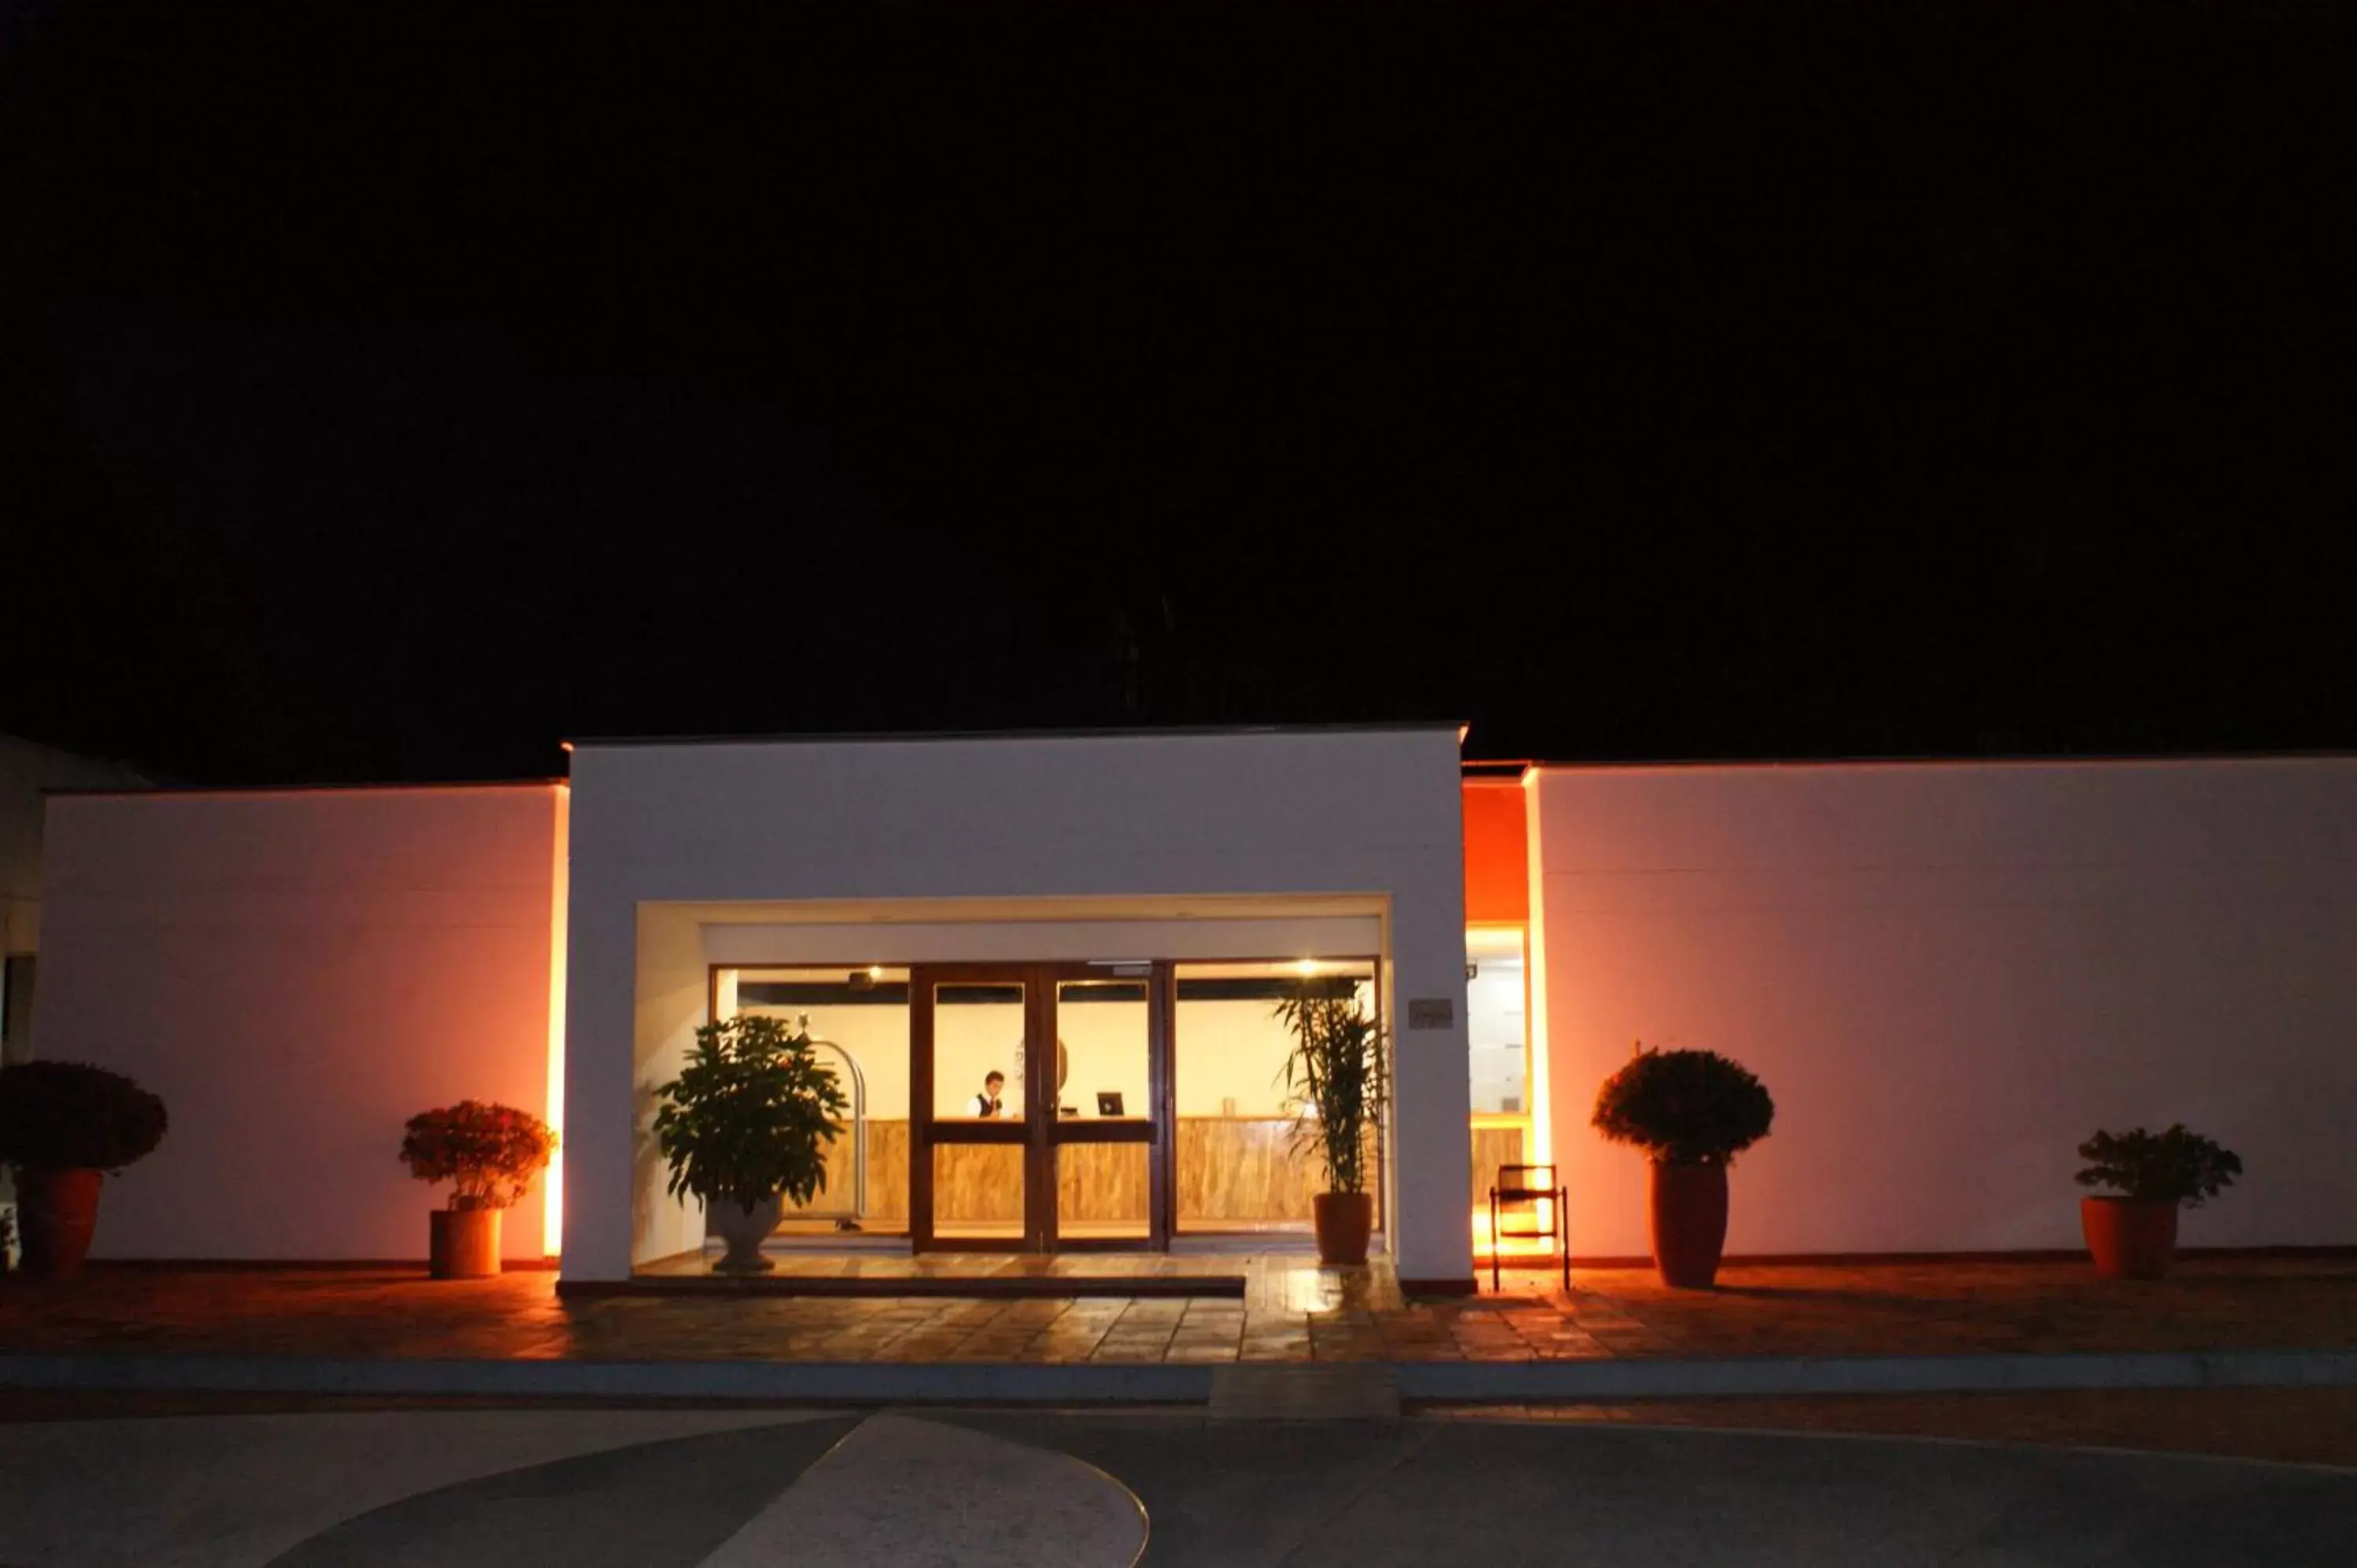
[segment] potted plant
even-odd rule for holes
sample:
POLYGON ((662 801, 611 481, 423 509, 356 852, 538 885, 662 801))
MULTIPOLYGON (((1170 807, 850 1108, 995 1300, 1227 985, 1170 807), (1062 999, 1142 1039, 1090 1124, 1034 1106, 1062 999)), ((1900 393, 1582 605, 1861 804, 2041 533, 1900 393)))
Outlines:
POLYGON ((436 1279, 487 1277, 501 1272, 501 1214, 522 1197, 533 1180, 549 1164, 557 1141, 553 1130, 536 1116, 508 1105, 468 1100, 415 1115, 407 1122, 399 1156, 414 1178, 427 1183, 452 1183, 450 1201, 429 1216, 429 1273, 436 1279))
POLYGON ((2074 1178, 2080 1186, 2113 1189, 2081 1198, 2083 1232, 2101 1278, 2158 1279, 2166 1273, 2173 1258, 2180 1205, 2197 1207, 2232 1184, 2244 1171, 2240 1157, 2210 1138, 2189 1131, 2180 1122, 2156 1135, 2140 1127, 2121 1134, 2100 1131, 2078 1147, 2081 1157, 2090 1163, 2074 1178))
POLYGON ((759 1253, 761 1243, 777 1224, 785 1196, 804 1206, 826 1186, 824 1150, 843 1130, 839 1116, 847 1104, 834 1072, 819 1060, 808 1037, 771 1016, 740 1015, 701 1026, 681 1074, 657 1090, 654 1133, 670 1172, 668 1190, 674 1198, 693 1193, 705 1207, 708 1223, 727 1243, 716 1271, 731 1274, 765 1273, 774 1266, 759 1253))
POLYGON ((1364 1264, 1372 1226, 1373 1197, 1369 1188, 1370 1131, 1379 1125, 1389 1085, 1385 1031, 1352 994, 1334 995, 1307 983, 1275 1009, 1293 1033, 1294 1043, 1282 1072, 1286 1089, 1307 1113, 1295 1126, 1296 1147, 1314 1150, 1328 1172, 1329 1190, 1312 1195, 1313 1219, 1320 1262, 1329 1264, 1364 1264))
POLYGON ((98 1067, 71 1062, 38 1060, 0 1067, 0 1163, 15 1167, 22 1273, 34 1280, 65 1281, 79 1273, 91 1244, 102 1179, 152 1153, 165 1134, 169 1122, 162 1101, 126 1077, 98 1067))
POLYGON ((1609 1141, 1634 1145, 1649 1158, 1649 1227, 1655 1266, 1664 1284, 1702 1290, 1713 1284, 1723 1251, 1728 1205, 1727 1172, 1734 1155, 1768 1134, 1775 1113, 1771 1097, 1757 1077, 1727 1057, 1707 1050, 1648 1051, 1639 1042, 1632 1058, 1602 1084, 1591 1122, 1609 1141))

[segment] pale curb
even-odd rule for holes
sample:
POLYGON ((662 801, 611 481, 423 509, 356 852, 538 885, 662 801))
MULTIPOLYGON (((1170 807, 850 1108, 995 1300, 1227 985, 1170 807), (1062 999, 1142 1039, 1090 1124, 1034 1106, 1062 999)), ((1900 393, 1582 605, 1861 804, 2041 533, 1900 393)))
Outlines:
MULTIPOLYGON (((993 1405, 1204 1404, 1211 1398, 1216 1364, 802 1363, 730 1361, 457 1360, 156 1355, 0 1353, 0 1390, 591 1399, 659 1399, 809 1403, 993 1405)), ((1426 1402, 1536 1402, 1743 1396, 2357 1386, 2357 1349, 2191 1352, 1386 1363, 1402 1400, 1426 1402)))

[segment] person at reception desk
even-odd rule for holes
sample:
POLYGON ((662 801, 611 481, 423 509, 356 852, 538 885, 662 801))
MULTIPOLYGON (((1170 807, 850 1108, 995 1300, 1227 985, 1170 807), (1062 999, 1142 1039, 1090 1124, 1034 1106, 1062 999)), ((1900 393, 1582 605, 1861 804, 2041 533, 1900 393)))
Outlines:
POLYGON ((1004 1073, 993 1069, 986 1075, 982 1091, 975 1097, 973 1114, 978 1118, 992 1119, 1003 1117, 1006 1113, 1002 1095, 1005 1080, 1004 1073))

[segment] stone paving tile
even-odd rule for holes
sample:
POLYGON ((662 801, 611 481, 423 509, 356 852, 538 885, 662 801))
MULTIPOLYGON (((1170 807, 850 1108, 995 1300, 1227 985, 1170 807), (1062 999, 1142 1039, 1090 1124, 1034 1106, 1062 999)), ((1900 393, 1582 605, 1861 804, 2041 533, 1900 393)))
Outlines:
POLYGON ((73 1286, 0 1285, 0 1347, 25 1351, 98 1350, 317 1356, 635 1359, 663 1359, 1147 1360, 1219 1357, 1260 1360, 1953 1353, 1956 1352, 2357 1348, 2357 1259, 2191 1260, 2161 1283, 2106 1283, 2071 1262, 1730 1267, 1717 1292, 1670 1292, 1643 1270, 1577 1270, 1568 1295, 1545 1275, 1512 1278, 1504 1294, 1404 1303, 1383 1271, 1320 1271, 1297 1259, 1225 1262, 1246 1270, 1247 1298, 878 1299, 694 1296, 557 1299, 548 1272, 517 1272, 490 1281, 435 1283, 408 1269, 204 1269, 98 1265, 73 1286))
POLYGON ((1157 1364, 1163 1361, 1168 1350, 1166 1343, 1135 1343, 1105 1342, 1096 1348, 1087 1359, 1090 1362, 1157 1364))
POLYGON ((1240 1358, 1236 1346, 1230 1345, 1201 1347, 1173 1346, 1163 1354, 1162 1363, 1174 1365, 1193 1364, 1222 1364, 1236 1362, 1240 1358))

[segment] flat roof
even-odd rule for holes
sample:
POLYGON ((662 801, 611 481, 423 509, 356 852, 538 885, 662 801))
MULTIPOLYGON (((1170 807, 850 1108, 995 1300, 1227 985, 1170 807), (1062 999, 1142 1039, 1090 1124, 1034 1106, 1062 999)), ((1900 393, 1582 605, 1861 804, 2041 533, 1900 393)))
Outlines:
MULTIPOLYGON (((1513 784, 1530 771, 1556 772, 1754 770, 1867 768, 2068 767, 2283 762, 2357 762, 2357 750, 2276 751, 2229 752, 2035 754, 1977 756, 1927 754, 1786 758, 1749 757, 1555 760, 1524 758, 1465 758, 1459 769, 1469 781, 1513 784)), ((587 738, 565 746, 607 746, 919 742, 1411 733, 1454 730, 1453 724, 1437 721, 1361 725, 1156 727, 996 731, 874 732, 831 735, 587 738)), ((38 791, 44 797, 188 797, 362 792, 534 789, 570 785, 566 776, 514 779, 232 785, 49 786, 38 791)))
POLYGON ((1532 759, 1466 760, 1464 769, 1563 771, 1648 771, 1824 768, 1885 767, 1892 768, 2045 767, 2329 761, 2357 761, 2357 750, 2278 751, 2223 752, 1953 755, 1927 754, 1787 758, 1626 759, 1556 760, 1532 759))
POLYGON ((1129 726, 938 731, 738 734, 685 736, 585 736, 564 741, 566 747, 734 745, 824 745, 1131 738, 1187 738, 1443 732, 1457 734, 1466 727, 1460 720, 1434 720, 1351 724, 1129 726))
POLYGON ((516 779, 282 784, 239 786, 83 787, 66 786, 43 789, 41 795, 66 797, 100 796, 186 798, 195 796, 252 796, 295 794, 542 789, 570 785, 563 776, 516 779))

